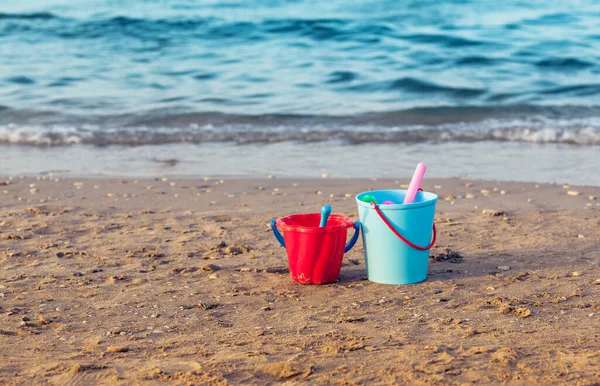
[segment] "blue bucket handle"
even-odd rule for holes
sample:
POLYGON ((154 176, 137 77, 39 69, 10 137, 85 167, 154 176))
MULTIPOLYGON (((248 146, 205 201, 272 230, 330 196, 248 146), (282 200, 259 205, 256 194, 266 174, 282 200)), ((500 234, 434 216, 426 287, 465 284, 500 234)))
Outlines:
POLYGON ((344 248, 344 253, 348 252, 355 244, 358 238, 360 229, 361 227, 361 223, 357 221, 354 223, 355 232, 351 239, 346 245, 345 250, 344 248))
MULTIPOLYGON (((361 226, 360 222, 356 221, 354 224, 355 233, 346 245, 344 250, 344 254, 345 253, 352 249, 358 239, 359 234, 361 226)), ((281 246, 285 248, 285 243, 284 238, 279 231, 276 226, 276 220, 272 219, 270 223, 271 228, 275 237, 281 246)))
POLYGON ((274 218, 272 221, 271 219, 270 225, 274 234, 275 237, 280 244, 281 246, 285 248, 285 244, 283 236, 281 235, 276 226, 276 221, 274 218))

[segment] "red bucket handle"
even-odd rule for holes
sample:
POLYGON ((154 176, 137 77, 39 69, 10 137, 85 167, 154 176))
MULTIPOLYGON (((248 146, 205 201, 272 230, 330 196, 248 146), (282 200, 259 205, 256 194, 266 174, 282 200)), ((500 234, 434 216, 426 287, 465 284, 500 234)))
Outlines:
POLYGON ((408 240, 398 232, 382 213, 377 203, 371 201, 371 206, 376 212, 382 220, 395 235, 408 245, 413 248, 422 251, 428 250, 432 248, 435 244, 437 236, 435 221, 433 224, 433 230, 432 241, 428 246, 424 247, 419 246, 413 243, 408 240))

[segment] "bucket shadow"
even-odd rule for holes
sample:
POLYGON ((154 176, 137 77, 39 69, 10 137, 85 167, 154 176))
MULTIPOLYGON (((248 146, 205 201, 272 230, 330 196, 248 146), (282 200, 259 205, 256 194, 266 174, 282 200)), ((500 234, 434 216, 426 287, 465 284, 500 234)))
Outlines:
MULTIPOLYGON (((600 256, 583 251, 571 253, 569 259, 557 247, 557 252, 549 251, 542 251, 533 248, 521 249, 505 250, 501 252, 486 252, 462 254, 462 259, 458 261, 436 261, 430 258, 427 276, 426 280, 420 283, 446 281, 469 278, 496 276, 504 277, 517 276, 525 272, 537 271, 556 272, 568 276, 572 270, 583 265, 594 265, 600 269, 600 256)), ((340 284, 346 284, 367 281, 367 269, 364 259, 357 259, 358 265, 345 260, 342 266, 338 282, 340 284)))

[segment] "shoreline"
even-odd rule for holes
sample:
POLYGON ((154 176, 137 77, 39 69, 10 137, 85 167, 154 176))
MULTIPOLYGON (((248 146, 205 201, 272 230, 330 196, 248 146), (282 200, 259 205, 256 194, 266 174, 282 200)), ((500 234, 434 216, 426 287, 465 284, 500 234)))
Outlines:
POLYGON ((454 179, 427 179, 422 187, 439 195, 435 217, 439 239, 431 254, 426 282, 401 286, 375 284, 367 280, 361 239, 344 257, 338 283, 321 286, 301 285, 291 280, 284 248, 279 247, 268 226, 269 220, 298 212, 318 212, 323 203, 331 203, 333 211, 357 219, 355 195, 369 189, 401 187, 395 180, 343 179, 204 179, 41 179, 16 177, 0 189, 0 384, 52 383, 155 382, 206 384, 271 384, 281 382, 314 384, 363 383, 463 384, 468 383, 598 383, 600 370, 597 332, 600 325, 600 252, 596 246, 600 235, 600 188, 594 187, 454 179), (487 216, 482 209, 502 210, 506 215, 487 216))
POLYGON ((323 172, 334 178, 361 178, 410 179, 417 160, 427 159, 429 178, 453 178, 497 180, 534 181, 541 183, 552 183, 600 186, 600 178, 594 165, 600 163, 600 153, 598 146, 584 146, 511 142, 377 143, 348 144, 341 141, 333 141, 310 143, 284 142, 266 144, 249 144, 221 143, 102 147, 85 145, 41 148, 17 146, 1 146, 0 163, 2 167, 1 174, 39 176, 52 172, 60 176, 76 178, 95 176, 106 178, 193 178, 199 177, 222 178, 260 178, 272 174, 280 177, 319 178, 323 172))

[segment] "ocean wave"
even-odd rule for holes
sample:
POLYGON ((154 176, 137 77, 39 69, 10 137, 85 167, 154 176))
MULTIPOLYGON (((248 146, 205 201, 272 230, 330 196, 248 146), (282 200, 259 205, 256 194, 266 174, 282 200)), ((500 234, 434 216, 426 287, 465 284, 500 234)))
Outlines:
MULTIPOLYGON (((36 6, 15 3, 0 11, 0 39, 5 55, 0 56, 0 104, 19 109, 48 108, 64 113, 117 115, 126 112, 160 109, 262 114, 297 113, 312 115, 344 115, 427 106, 495 106, 499 104, 583 105, 598 104, 600 63, 597 51, 599 31, 594 4, 581 4, 575 8, 557 3, 550 14, 545 6, 501 1, 486 18, 472 18, 476 1, 401 3, 386 0, 375 3, 335 1, 263 2, 256 0, 228 3, 210 2, 206 4, 146 1, 111 2, 91 0, 84 3, 73 1, 55 7, 40 1, 36 6)), ((404 115, 399 116, 398 126, 404 127, 404 115)), ((0 113, 0 124, 13 122, 4 120, 0 113)), ((421 117, 427 122, 438 117, 421 117)))
POLYGON ((4 13, 0 12, 0 20, 40 20, 38 19, 46 20, 50 19, 59 18, 53 14, 48 12, 26 13, 4 13))
POLYGON ((420 94, 444 94, 458 98, 467 98, 480 96, 485 93, 485 89, 479 89, 447 86, 428 81, 407 77, 386 81, 364 83, 347 87, 348 90, 359 92, 373 92, 377 91, 398 92, 406 92, 420 94))
POLYGON ((543 69, 547 69, 557 71, 574 71, 588 68, 595 66, 592 62, 576 58, 567 57, 565 58, 549 58, 543 59, 535 63, 536 66, 543 69))
POLYGON ((492 119, 479 122, 435 125, 380 126, 374 125, 343 125, 339 123, 283 124, 272 123, 264 125, 250 124, 190 124, 184 127, 139 126, 133 127, 108 128, 90 125, 78 126, 54 125, 50 126, 28 125, 0 125, 0 144, 14 144, 32 146, 64 146, 80 144, 99 146, 122 145, 129 146, 156 145, 176 143, 195 143, 233 142, 238 144, 271 143, 289 141, 303 142, 340 141, 353 145, 369 143, 471 142, 487 141, 545 143, 560 143, 578 145, 600 145, 600 118, 591 119, 559 120, 502 120, 492 119))
POLYGON ((566 94, 570 94, 578 96, 589 96, 596 95, 600 93, 600 84, 588 84, 572 85, 554 88, 546 90, 540 91, 540 93, 545 94, 560 94, 564 95, 566 94))
POLYGON ((366 37, 400 37, 393 29, 376 22, 356 25, 354 21, 341 19, 269 19, 254 21, 229 21, 214 17, 187 17, 183 16, 170 18, 141 18, 121 15, 104 18, 84 19, 61 17, 49 13, 41 14, 0 14, 0 22, 4 19, 12 23, 7 26, 13 29, 20 26, 19 32, 23 34, 43 34, 47 37, 52 36, 65 39, 111 39, 117 36, 142 40, 156 40, 183 35, 187 38, 207 40, 239 40, 246 43, 259 40, 268 40, 278 37, 304 37, 316 41, 334 40, 341 41, 375 42, 371 40, 365 41, 366 37), (36 19, 45 19, 47 23, 37 23, 36 19))
POLYGON ((451 48, 456 48, 474 46, 478 46, 484 44, 484 42, 454 36, 438 34, 413 34, 405 36, 406 40, 422 43, 438 45, 442 45, 451 48))

